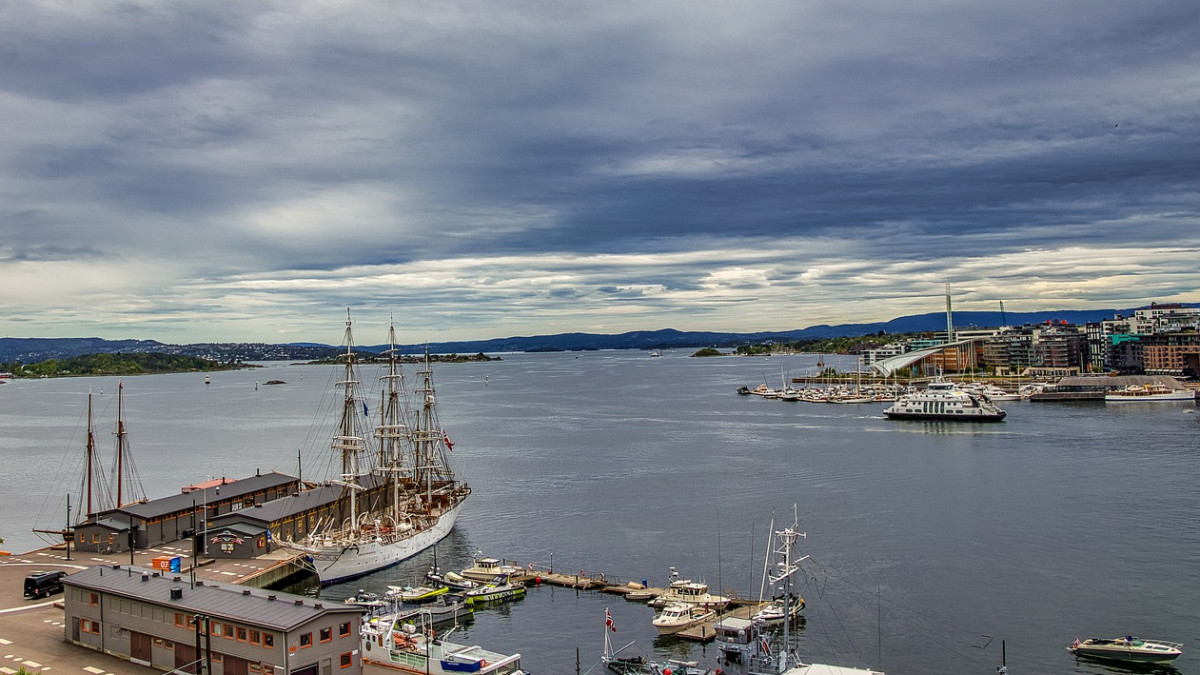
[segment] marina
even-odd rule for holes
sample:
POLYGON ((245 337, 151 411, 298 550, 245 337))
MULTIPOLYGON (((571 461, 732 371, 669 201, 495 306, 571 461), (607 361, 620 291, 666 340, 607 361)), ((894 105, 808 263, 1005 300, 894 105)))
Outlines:
MULTIPOLYGON (((656 360, 618 353, 506 355, 497 363, 438 367, 439 407, 454 427, 456 446, 450 458, 474 490, 453 530, 435 549, 349 583, 295 589, 340 601, 362 589, 382 595, 389 586, 420 586, 434 561, 443 571, 467 569, 483 550, 502 562, 543 574, 521 600, 481 608, 454 641, 521 655, 522 666, 535 673, 573 672, 577 647, 586 667, 600 652, 599 622, 609 606, 622 642, 634 640, 648 657, 716 664, 716 642, 657 635, 645 603, 620 600, 638 584, 665 590, 672 566, 728 597, 759 598, 766 518, 798 502, 801 524, 814 538, 799 594, 806 600, 804 627, 793 634, 806 660, 879 668, 889 673, 991 671, 1001 662, 996 644, 980 650, 980 633, 1007 639, 1009 667, 1027 673, 1089 672, 1062 649, 1077 632, 1172 636, 1186 643, 1195 599, 1186 575, 1200 542, 1187 524, 1198 509, 1188 486, 1200 478, 1194 454, 1200 428, 1194 407, 1014 402, 1003 425, 962 426, 932 422, 888 423, 881 404, 800 407, 731 393, 739 382, 756 381, 758 373, 812 367, 806 357, 699 360, 669 350, 656 360), (1122 579, 1117 599, 1094 584, 1096 575, 1122 579), (1078 536, 1079 531, 1108 532, 1103 542, 1078 536), (1160 580, 1184 579, 1166 592, 1160 580), (937 635, 938 650, 927 649, 929 635, 937 635)), ((311 421, 335 369, 327 366, 268 365, 264 371, 224 374, 205 387, 201 376, 187 374, 126 379, 128 433, 141 475, 153 477, 152 497, 167 494, 208 475, 238 477, 273 470, 296 476, 297 450, 285 447, 311 436, 307 459, 328 455, 328 425, 311 421), (193 460, 174 451, 177 447, 206 449, 193 460), (288 383, 254 390, 254 381, 268 378, 288 383)), ((7 485, 27 485, 27 498, 0 513, 5 548, 19 553, 43 548, 28 526, 63 522, 62 496, 72 488, 33 472, 37 466, 73 464, 83 444, 77 436, 89 386, 107 393, 97 398, 97 436, 109 445, 116 378, 11 382, 4 390, 5 451, 25 459, 0 465, 7 485)), ((283 573, 286 563, 255 560, 203 563, 196 572, 234 579, 283 573)), ((135 556, 141 565, 173 550, 158 548, 135 556)), ((1186 673, 1195 656, 1185 651, 1174 664, 1186 673)))

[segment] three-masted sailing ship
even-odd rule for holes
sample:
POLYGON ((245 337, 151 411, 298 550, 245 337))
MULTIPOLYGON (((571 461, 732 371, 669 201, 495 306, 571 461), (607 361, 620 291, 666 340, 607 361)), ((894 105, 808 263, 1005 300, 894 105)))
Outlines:
POLYGON ((470 487, 455 477, 446 455, 452 446, 438 420, 430 357, 426 352, 412 406, 407 406, 394 326, 389 329, 385 391, 380 406, 380 423, 369 433, 358 412, 362 405, 349 314, 345 330, 344 377, 338 385, 343 391, 341 419, 330 446, 341 460, 341 475, 334 483, 343 486, 343 500, 350 514, 340 522, 329 522, 294 544, 309 554, 322 586, 357 577, 403 562, 435 544, 451 532, 470 487), (370 451, 372 436, 377 453, 370 451))

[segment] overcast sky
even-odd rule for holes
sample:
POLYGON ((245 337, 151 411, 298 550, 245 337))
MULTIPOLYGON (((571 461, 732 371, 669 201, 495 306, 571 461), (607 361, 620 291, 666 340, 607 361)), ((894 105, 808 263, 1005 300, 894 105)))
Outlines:
POLYGON ((347 307, 353 312, 358 343, 382 342, 392 315, 402 342, 653 329, 758 331, 873 320, 940 310, 947 280, 961 311, 1111 308, 1200 299, 1200 6, 1195 0, 946 2, 942 1, 555 2, 451 1, 110 2, 0 0, 0 336, 140 338, 167 341, 339 341, 347 307))

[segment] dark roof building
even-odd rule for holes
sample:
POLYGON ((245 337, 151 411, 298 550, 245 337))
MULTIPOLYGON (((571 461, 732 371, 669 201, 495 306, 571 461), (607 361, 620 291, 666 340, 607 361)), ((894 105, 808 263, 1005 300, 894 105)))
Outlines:
POLYGON ((185 577, 129 566, 96 566, 63 578, 67 641, 162 671, 176 669, 192 673, 202 672, 214 675, 314 675, 335 672, 359 675, 362 671, 359 647, 362 607, 210 581, 189 582, 185 577))

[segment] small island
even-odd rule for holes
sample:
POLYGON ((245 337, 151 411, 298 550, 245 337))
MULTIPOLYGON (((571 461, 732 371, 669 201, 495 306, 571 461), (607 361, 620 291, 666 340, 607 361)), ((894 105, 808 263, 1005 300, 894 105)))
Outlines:
POLYGON ((0 364, 0 371, 10 372, 14 378, 64 377, 71 376, 124 376, 186 372, 206 372, 261 367, 253 364, 241 363, 222 363, 201 357, 153 352, 133 353, 105 353, 84 355, 63 359, 50 359, 32 364, 12 363, 0 364))
POLYGON ((715 348, 707 347, 699 350, 691 355, 693 357, 702 357, 725 356, 726 354, 715 348))

